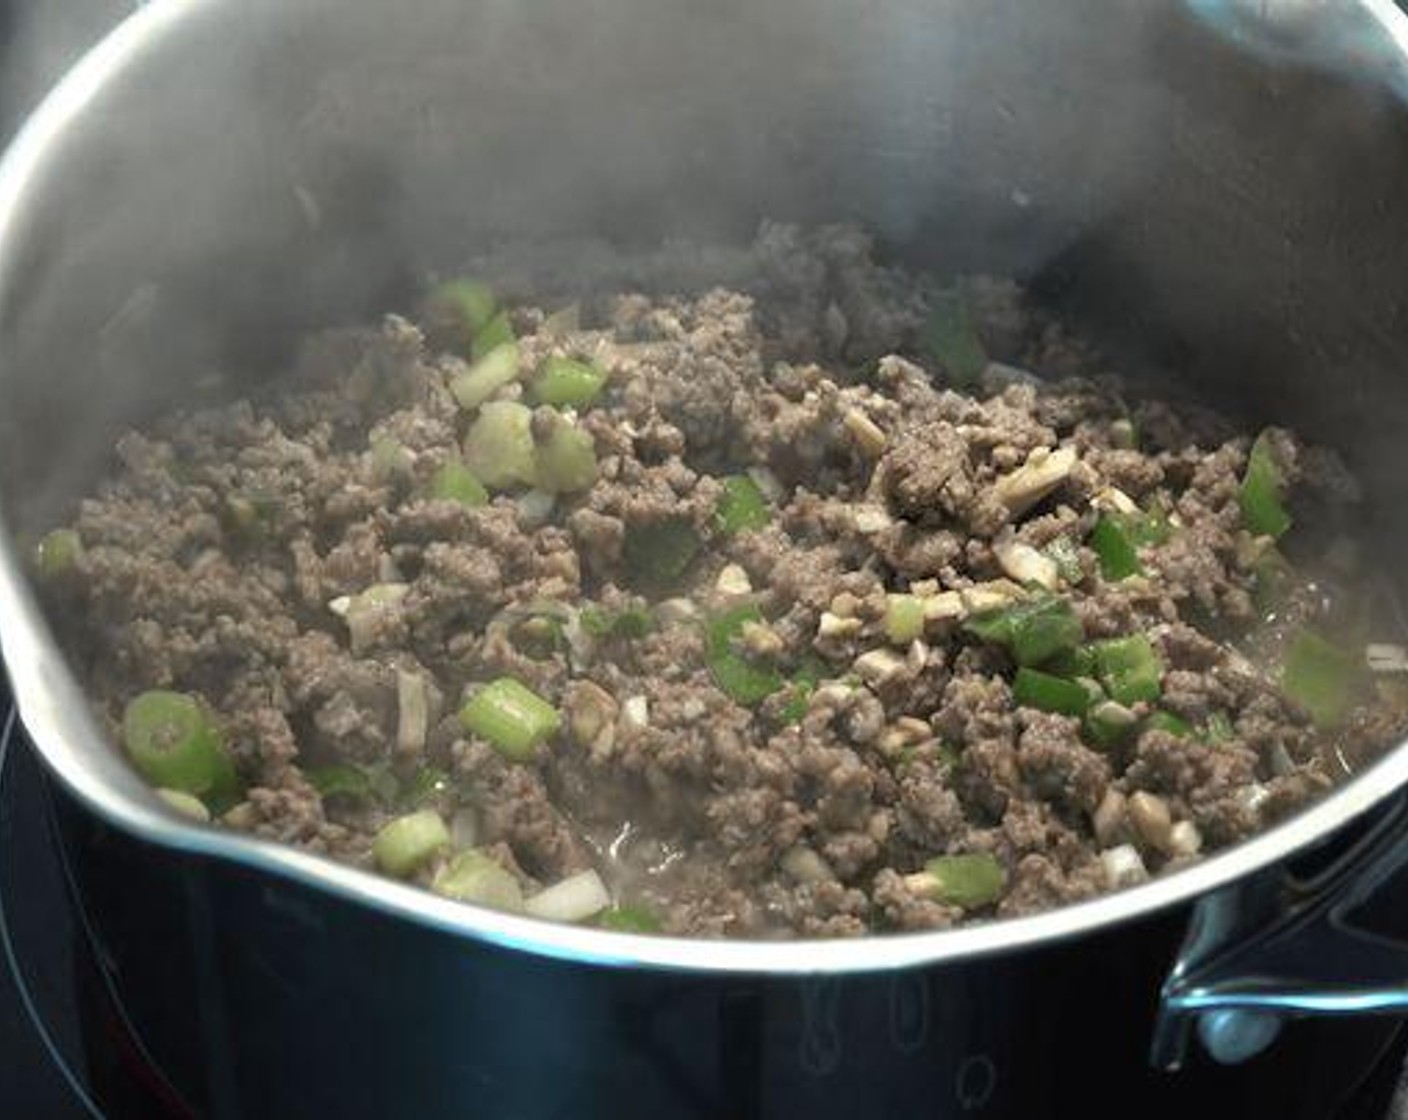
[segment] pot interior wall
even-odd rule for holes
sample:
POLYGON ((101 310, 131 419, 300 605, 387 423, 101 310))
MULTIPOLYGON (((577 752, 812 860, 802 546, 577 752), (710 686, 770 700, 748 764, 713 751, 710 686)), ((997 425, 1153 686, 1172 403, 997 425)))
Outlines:
MULTIPOLYGON (((492 245, 536 245, 552 276, 589 280, 602 243, 627 253, 673 238, 742 245, 764 220, 861 223, 890 255, 945 274, 981 270, 1022 277, 1134 365, 1151 364, 1254 421, 1286 421, 1347 450, 1383 511, 1401 505, 1408 474, 1395 466, 1408 326, 1400 279, 1408 215, 1394 191, 1408 161, 1408 132, 1401 107, 1380 93, 1242 58, 1175 4, 927 0, 734 0, 704 7, 681 0, 418 1, 392 10, 376 0, 225 3, 188 3, 83 110, 19 204, 0 277, 0 507, 11 530, 42 530, 103 469, 116 430, 162 406, 228 393, 276 370, 298 331, 407 307, 418 278, 492 245), (235 375, 213 388, 212 369, 235 375)), ((680 255, 678 274, 636 278, 683 287, 719 279, 720 257, 680 255)))

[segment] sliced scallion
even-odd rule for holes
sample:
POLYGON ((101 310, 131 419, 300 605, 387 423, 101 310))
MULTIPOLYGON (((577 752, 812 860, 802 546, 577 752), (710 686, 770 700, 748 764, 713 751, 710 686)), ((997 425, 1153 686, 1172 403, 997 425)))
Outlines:
POLYGON ((471 358, 476 361, 486 356, 497 348, 516 343, 516 339, 507 312, 501 310, 473 334, 470 352, 471 358))
POLYGON ((72 529, 60 528, 50 532, 41 539, 36 547, 34 556, 35 568, 40 577, 46 580, 53 580, 65 577, 74 571, 83 554, 83 547, 78 533, 72 529))
POLYGON ((525 905, 522 890, 516 878, 487 854, 472 849, 457 854, 437 873, 432 883, 432 890, 443 896, 457 900, 511 913, 521 913, 525 905))
POLYGON ((1097 521, 1091 533, 1090 544, 1098 558, 1102 574, 1107 581, 1115 582, 1143 572, 1135 543, 1126 523, 1113 515, 1105 514, 1097 521))
POLYGON ((662 926, 658 917, 647 907, 622 905, 606 908, 597 917, 597 926, 617 932, 640 934, 660 932, 662 926))
POLYGON ((492 489, 504 489, 517 485, 534 485, 536 473, 536 453, 532 432, 532 412, 527 406, 515 401, 490 401, 483 405, 465 437, 464 452, 464 465, 483 485, 492 489))
POLYGON ((1139 634, 1100 642, 1093 645, 1100 681, 1112 699, 1122 704, 1157 700, 1161 693, 1163 662, 1147 637, 1139 634))
POLYGON ((974 909, 990 905, 1001 896, 1007 881, 1005 869, 995 856, 987 853, 970 853, 966 854, 940 856, 926 862, 922 873, 906 878, 910 885, 937 901, 966 909, 974 909))
POLYGON ((543 361, 532 382, 532 389, 535 399, 541 403, 557 407, 584 408, 595 401, 605 386, 607 378, 605 372, 593 364, 570 358, 551 356, 543 361))
POLYGON ((1145 730, 1156 730, 1164 732, 1178 738, 1186 738, 1192 734, 1193 728, 1187 721, 1171 713, 1161 711, 1157 711, 1150 714, 1144 722, 1145 730))
POLYGON ((1292 520, 1283 503, 1284 477, 1267 433, 1263 431, 1253 443, 1239 493, 1239 501, 1244 524, 1249 532, 1261 536, 1280 537, 1292 526, 1292 520))
POLYGON ((450 380, 448 388, 462 409, 468 412, 476 409, 501 389, 515 380, 519 371, 519 348, 511 339, 480 355, 472 364, 450 380))
POLYGON ((758 607, 750 604, 737 607, 712 619, 706 629, 706 661, 718 687, 737 703, 748 706, 757 704, 782 688, 785 682, 777 669, 758 664, 747 658, 736 648, 748 623, 762 623, 763 617, 758 607))
POLYGON ((228 797, 238 786, 236 775, 218 726, 203 704, 194 696, 165 690, 155 690, 139 694, 125 708, 122 723, 122 740, 127 753, 143 776, 155 786, 179 791, 201 797, 228 797))
POLYGON ((1043 711, 1074 716, 1082 716, 1089 706, 1089 698, 1085 690, 1080 684, 1028 668, 1020 668, 1016 674, 1013 685, 1013 698, 1018 705, 1043 711))
POLYGON ((488 491, 464 464, 455 460, 449 460, 440 467, 430 481, 428 493, 431 498, 444 501, 452 501, 471 508, 484 506, 489 500, 488 491))
POLYGON ((502 677, 480 688, 461 708, 458 717, 465 730, 489 742, 501 755, 513 762, 530 762, 541 744, 561 728, 562 718, 554 707, 513 677, 502 677))
POLYGON ((450 837, 444 821, 434 810, 425 809, 395 818, 378 832, 372 843, 372 857, 377 867, 388 875, 400 878, 408 878, 449 845, 450 837))
POLYGON ((304 775, 323 800, 342 798, 359 802, 373 800, 375 793, 371 779, 363 769, 349 764, 336 763, 305 769, 304 775))

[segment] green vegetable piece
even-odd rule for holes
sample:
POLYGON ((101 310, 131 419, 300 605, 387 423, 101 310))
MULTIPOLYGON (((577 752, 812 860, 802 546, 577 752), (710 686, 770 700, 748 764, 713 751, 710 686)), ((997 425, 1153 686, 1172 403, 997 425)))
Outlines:
POLYGON ((891 594, 887 598, 884 626, 886 635, 891 643, 905 647, 923 636, 925 624, 924 604, 917 596, 906 594, 891 594))
POLYGON ((444 501, 452 501, 471 508, 485 506, 490 499, 486 489, 468 468, 460 461, 450 460, 440 467, 430 481, 429 494, 431 498, 444 501))
POLYGON ((1020 665, 1037 665, 1076 649, 1083 638, 1083 629, 1071 605, 1065 600, 1055 596, 1039 595, 996 611, 977 615, 965 622, 964 629, 983 639, 1007 646, 1020 665))
POLYGON ((1204 731, 1205 738, 1210 742, 1215 743, 1228 741, 1235 737, 1235 728, 1229 717, 1224 712, 1214 712, 1209 716, 1204 731))
POLYGON ((508 760, 521 763, 531 761, 542 743, 560 730, 562 718, 552 705, 512 677, 502 677, 481 688, 464 704, 459 713, 460 724, 469 732, 487 741, 508 760))
POLYGON ((488 285, 472 279, 455 279, 442 284, 431 293, 428 302, 428 326, 432 335, 443 345, 460 353, 468 353, 475 332, 480 331, 494 316, 497 310, 497 301, 488 285))
POLYGON ((491 489, 506 489, 519 484, 531 486, 536 482, 536 453, 532 432, 532 412, 527 406, 515 401, 490 401, 483 405, 465 437, 464 460, 466 468, 485 486, 491 489))
POLYGON ((1312 630, 1299 631, 1290 646, 1280 674, 1280 684, 1285 695, 1307 711, 1319 728, 1331 728, 1341 723, 1350 706, 1354 689, 1360 677, 1359 663, 1352 653, 1332 643, 1312 630))
POLYGON ((122 719, 122 738, 125 749, 139 771, 152 785, 194 795, 203 798, 228 798, 238 787, 237 778, 218 726, 203 704, 194 696, 165 690, 155 690, 140 694, 127 705, 122 719))
POLYGON ((55 580, 66 577, 75 571, 84 551, 79 533, 71 529, 61 528, 50 532, 43 537, 35 548, 34 561, 37 574, 44 580, 55 580))
POLYGON ((517 343, 507 312, 500 311, 474 333, 470 350, 471 359, 476 361, 487 356, 496 349, 517 343))
POLYGON ((1058 576, 1068 584, 1075 585, 1083 581, 1085 573, 1077 545, 1071 538, 1063 535, 1055 538, 1045 547, 1044 552, 1057 566, 1058 576))
POLYGON ((1239 491, 1239 502, 1245 527, 1255 535, 1279 538, 1292 526, 1292 520, 1283 503, 1284 478, 1267 433, 1263 432, 1255 440, 1251 449, 1245 474, 1239 491))
POLYGON ((374 838, 371 850, 373 859, 377 867, 386 874, 399 878, 408 878, 423 867, 439 852, 449 847, 450 836, 444 821, 434 810, 426 809, 395 818, 384 826, 374 838))
POLYGON ((748 622, 762 623, 763 616, 757 606, 745 605, 733 609, 711 620, 706 629, 706 661, 718 687, 737 703, 747 706, 756 705, 783 687, 785 681, 775 669, 756 665, 737 651, 735 646, 748 622))
POLYGON ((1001 608, 971 616, 963 624, 964 630, 985 641, 1009 647, 1012 639, 1014 615, 1011 608, 1001 608))
POLYGON ((1076 648, 1084 638, 1083 628, 1071 605, 1061 598, 1040 598, 1016 607, 1012 630, 1011 649, 1019 665, 1037 665, 1056 655, 1076 648))
POLYGON ((976 328, 971 310, 962 294, 954 289, 936 293, 931 302, 929 314, 921 330, 919 345, 922 352, 936 362, 953 382, 968 385, 976 380, 988 366, 988 358, 976 328))
POLYGON ((1007 883, 1006 871, 993 855, 986 853, 939 856, 926 862, 924 870, 933 883, 926 885, 928 894, 937 901, 967 909, 974 909, 993 904, 1001 895, 1007 883))
POLYGON ((1155 711, 1147 718, 1144 725, 1146 730, 1158 730, 1179 738, 1189 737, 1193 732, 1192 726, 1186 721, 1174 714, 1162 711, 1155 711))
POLYGON ((580 614, 581 627, 592 637, 602 640, 617 639, 638 639, 644 637, 654 629, 655 621, 650 611, 641 605, 617 610, 610 610, 598 607, 585 607, 580 614))
POLYGON ((1115 582, 1143 572, 1134 542, 1125 523, 1112 515, 1106 514, 1097 521, 1091 534, 1090 543, 1098 558, 1102 574, 1107 581, 1115 582))
POLYGON ((1148 638, 1141 634, 1099 642, 1093 646, 1100 681, 1112 699, 1122 704, 1157 700, 1161 694, 1161 683, 1164 667, 1161 659, 1148 638))
POLYGON ((623 550, 626 573, 634 584, 648 588, 665 589, 675 585, 691 564, 700 549, 699 537, 689 520, 682 518, 666 518, 632 526, 627 531, 623 550))
POLYGON ((519 376, 519 347, 511 339, 480 355, 470 366, 450 379, 449 390, 463 410, 472 412, 519 376))
POLYGON ((555 425, 552 432, 536 449, 536 476, 538 487, 553 493, 566 493, 588 489, 596 479, 597 462, 593 437, 583 428, 565 422, 555 425))
POLYGON ((401 787, 397 798, 399 807, 406 810, 417 809, 432 804, 445 796, 453 788, 449 775, 442 770, 432 766, 425 766, 418 769, 401 787))
POLYGON ((1135 713, 1121 703, 1106 699, 1093 704, 1085 719, 1085 730, 1090 739, 1099 746, 1110 747, 1122 741, 1133 729, 1138 720, 1135 713))
POLYGON ((605 386, 607 379, 606 373, 593 364, 570 358, 552 356, 544 360, 532 382, 533 395, 538 402, 557 407, 584 408, 595 401, 605 386))
POLYGON ((642 906, 622 906, 609 907, 597 916, 597 924, 602 928, 617 932, 638 934, 657 933, 661 931, 662 927, 660 920, 651 910, 642 906))
POLYGON ((1085 689, 1078 683, 1025 667, 1018 670, 1013 685, 1013 698, 1018 705, 1043 711, 1081 717, 1089 706, 1090 700, 1085 689))
POLYGON ((725 534, 732 535, 740 532, 761 529, 770 522, 769 508, 762 492, 752 478, 745 474, 727 477, 723 481, 723 492, 719 500, 716 513, 719 527, 725 534))
POLYGON ((511 913, 522 913, 524 900, 520 884, 515 877, 490 856, 478 850, 470 849, 455 855, 436 875, 432 883, 432 890, 445 897, 511 913))
POLYGON ((331 764, 305 770, 305 777, 323 799, 344 798, 361 802, 373 800, 376 792, 370 776, 361 768, 346 764, 331 764))

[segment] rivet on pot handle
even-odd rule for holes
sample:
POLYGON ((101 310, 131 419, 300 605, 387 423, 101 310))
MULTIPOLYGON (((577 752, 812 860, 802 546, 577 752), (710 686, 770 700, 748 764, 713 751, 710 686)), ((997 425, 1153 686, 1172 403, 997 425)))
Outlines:
POLYGON ((1298 877, 1286 863, 1210 895, 1197 904, 1182 951, 1164 986, 1151 1051, 1152 1065, 1174 1071, 1184 1064, 1193 1030, 1210 1056, 1227 1065, 1249 1060, 1273 1043, 1284 1020, 1303 1016, 1380 1014, 1408 1016, 1408 945, 1353 925, 1351 915, 1386 881, 1408 867, 1408 801, 1401 795, 1380 812, 1349 847, 1309 877, 1298 877))

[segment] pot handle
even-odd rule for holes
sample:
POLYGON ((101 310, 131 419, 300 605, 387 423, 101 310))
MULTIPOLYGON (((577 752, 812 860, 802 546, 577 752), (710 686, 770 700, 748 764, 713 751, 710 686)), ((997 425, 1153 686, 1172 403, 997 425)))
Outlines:
POLYGON ((1220 889, 1197 903, 1182 950, 1164 985, 1151 1051, 1153 1066, 1174 1071, 1184 1063, 1193 1032, 1211 1057, 1222 1064, 1236 1064, 1259 1054, 1273 1042, 1285 1020, 1306 1015, 1408 1015, 1408 943, 1355 925, 1354 916, 1382 885, 1408 867, 1408 799, 1402 793, 1357 826, 1355 838, 1326 864, 1321 853, 1310 856, 1321 865, 1299 872, 1296 862, 1278 864, 1251 879, 1220 889))

